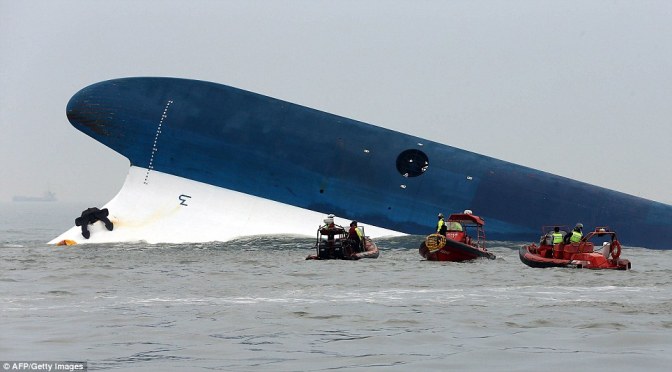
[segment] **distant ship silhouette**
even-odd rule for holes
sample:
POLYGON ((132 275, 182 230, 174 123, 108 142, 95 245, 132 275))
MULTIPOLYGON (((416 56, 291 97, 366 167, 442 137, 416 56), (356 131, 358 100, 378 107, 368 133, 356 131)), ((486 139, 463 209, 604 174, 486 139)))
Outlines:
POLYGON ((23 196, 19 195, 17 196, 13 196, 12 200, 15 202, 52 202, 57 200, 55 195, 56 194, 50 191, 46 191, 43 196, 23 196))

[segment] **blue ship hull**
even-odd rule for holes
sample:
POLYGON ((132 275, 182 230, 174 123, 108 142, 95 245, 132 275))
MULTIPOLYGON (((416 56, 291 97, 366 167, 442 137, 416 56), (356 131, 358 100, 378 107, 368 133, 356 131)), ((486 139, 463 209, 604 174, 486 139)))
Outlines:
POLYGON ((425 235, 433 231, 437 212, 450 213, 470 209, 486 220, 488 239, 534 241, 539 238, 541 225, 582 223, 588 228, 607 225, 619 233, 619 239, 629 246, 668 249, 672 240, 672 206, 577 181, 331 114, 220 84, 183 79, 142 77, 105 81, 86 87, 73 96, 67 106, 67 118, 76 128, 129 159, 132 165, 168 174, 323 213, 331 213, 372 225, 409 234, 425 235))

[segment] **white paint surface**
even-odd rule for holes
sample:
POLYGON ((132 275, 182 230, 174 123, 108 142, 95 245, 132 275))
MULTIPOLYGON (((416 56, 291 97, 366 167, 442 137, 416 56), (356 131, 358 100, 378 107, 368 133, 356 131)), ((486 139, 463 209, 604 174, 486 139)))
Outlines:
MULTIPOLYGON (((146 182, 147 168, 131 167, 121 191, 109 202, 101 208, 108 208, 110 220, 114 223, 114 231, 107 231, 101 221, 89 226, 90 239, 83 239, 80 227, 75 226, 49 242, 55 244, 63 240, 72 240, 78 243, 143 242, 152 243, 179 243, 227 241, 246 236, 269 235, 295 235, 313 237, 326 215, 312 211, 174 176, 152 170, 146 182), (180 195, 186 195, 190 198, 182 197, 187 205, 181 205, 180 195)), ((373 238, 384 236, 397 236, 405 234, 373 226, 364 225, 366 234, 373 238)), ((350 221, 336 216, 335 223, 348 227, 350 221)))

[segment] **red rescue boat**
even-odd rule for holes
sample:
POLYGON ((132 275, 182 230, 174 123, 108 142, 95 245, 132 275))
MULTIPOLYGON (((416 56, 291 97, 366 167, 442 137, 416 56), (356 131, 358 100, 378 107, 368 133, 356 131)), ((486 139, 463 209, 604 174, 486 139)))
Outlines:
POLYGON ((447 228, 445 235, 436 233, 427 236, 421 244, 419 251, 421 256, 430 261, 449 261, 458 262, 470 260, 482 257, 490 259, 496 259, 495 255, 487 251, 484 226, 485 223, 483 219, 473 214, 468 210, 463 213, 451 214, 446 222, 447 228))
POLYGON ((556 267, 563 267, 597 269, 627 270, 631 268, 630 260, 620 258, 622 248, 615 231, 609 231, 609 227, 599 227, 585 236, 577 243, 562 243, 554 244, 552 239, 553 227, 542 227, 543 234, 539 246, 533 243, 519 248, 519 259, 528 266, 537 268, 556 267), (594 250, 596 242, 602 248, 598 251, 594 250))

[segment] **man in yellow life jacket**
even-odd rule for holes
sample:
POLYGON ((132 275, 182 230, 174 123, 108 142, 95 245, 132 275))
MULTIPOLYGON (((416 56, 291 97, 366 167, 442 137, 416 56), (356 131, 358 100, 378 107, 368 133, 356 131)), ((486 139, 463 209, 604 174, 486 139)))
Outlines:
POLYGON ((553 234, 552 232, 553 241, 552 241, 554 245, 562 243, 564 237, 562 233, 560 233, 559 227, 555 226, 554 229, 553 234))
POLYGON ((575 243, 579 243, 581 240, 583 236, 582 231, 583 226, 581 223, 577 223, 573 230, 571 234, 567 234, 564 239, 564 243, 566 244, 575 243))
POLYGON ((539 245, 553 245, 563 243, 566 234, 564 231, 560 231, 560 228, 556 225, 553 230, 547 233, 541 237, 539 245))
POLYGON ((444 215, 441 213, 438 214, 438 219, 436 231, 437 234, 445 235, 445 234, 447 230, 447 226, 444 220, 444 215))

